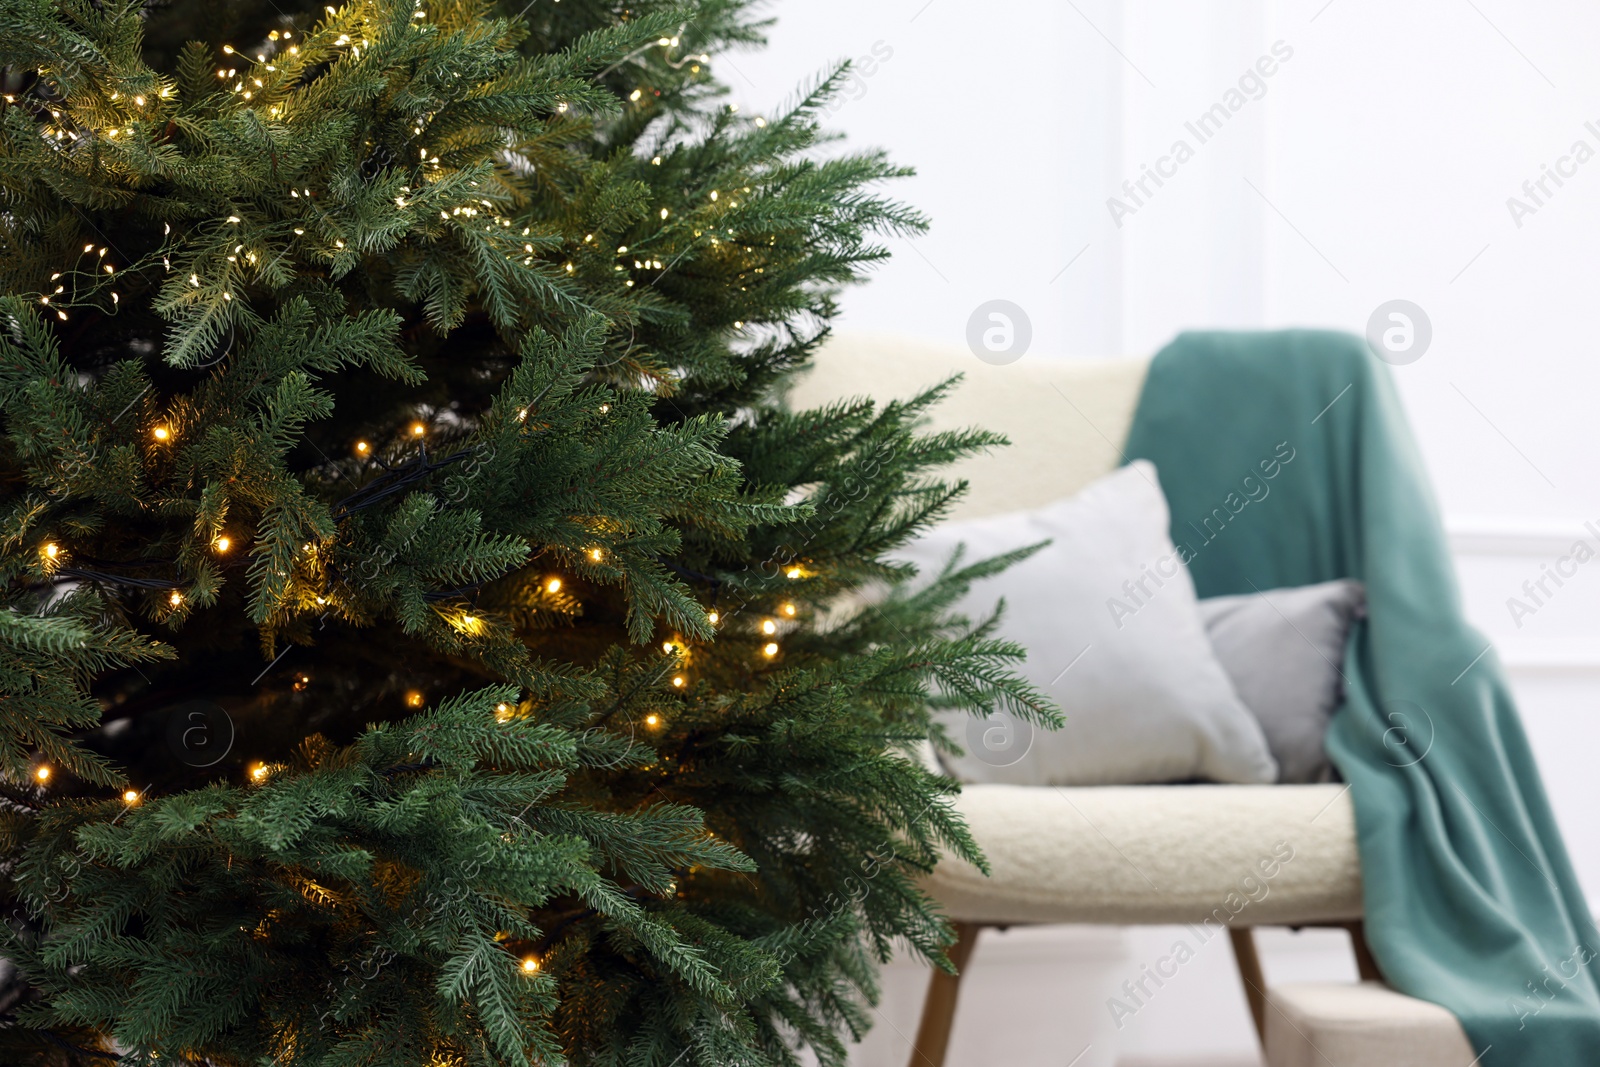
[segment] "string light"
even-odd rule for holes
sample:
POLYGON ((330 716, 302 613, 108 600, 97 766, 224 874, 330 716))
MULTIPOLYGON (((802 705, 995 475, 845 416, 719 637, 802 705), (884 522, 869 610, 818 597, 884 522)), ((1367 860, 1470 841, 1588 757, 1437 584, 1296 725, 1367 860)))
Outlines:
POLYGON ((592 560, 599 563, 604 557, 604 550, 598 547, 589 549, 589 555, 592 560))
POLYGON ((425 699, 423 693, 418 690, 410 690, 405 695, 405 702, 407 706, 414 708, 420 708, 424 705, 425 699))
POLYGON ((654 727, 660 724, 660 719, 658 715, 654 713, 651 713, 645 716, 644 721, 647 726, 654 727))
POLYGON ((354 450, 358 455, 365 456, 370 452, 371 447, 369 443, 364 440, 355 442, 354 450))
POLYGON ((547 592, 552 593, 558 593, 562 586, 562 582, 560 578, 556 577, 552 577, 547 581, 546 588, 547 592))
POLYGON ((42 551, 46 558, 52 561, 56 560, 60 553, 60 547, 54 542, 47 542, 43 547, 42 551))
POLYGON ((268 776, 270 772, 268 767, 263 763, 259 762, 251 763, 248 773, 250 778, 254 781, 259 783, 265 780, 268 776))
POLYGON ((138 804, 140 800, 140 792, 130 788, 122 794, 122 799, 125 804, 129 806, 134 806, 138 804))
POLYGON ((718 624, 720 620, 720 613, 714 610, 707 613, 707 622, 714 626, 718 624))
POLYGON ((158 441, 164 442, 170 439, 171 433, 170 429, 164 425, 158 425, 152 429, 152 436, 158 441))
POLYGON ((425 424, 421 422, 417 422, 412 425, 411 430, 412 434, 419 437, 425 435, 427 428, 425 424))
POLYGON ((178 608, 184 603, 184 599, 183 595, 180 591, 174 590, 169 597, 169 603, 174 608, 178 608))
POLYGON ((775 657, 779 650, 779 645, 774 642, 770 642, 763 646, 763 654, 769 658, 775 657))
POLYGON ((792 603, 786 603, 782 606, 781 610, 784 614, 791 617, 795 616, 797 611, 796 606, 792 603))
POLYGON ((803 573, 800 567, 796 566, 791 568, 786 572, 788 578, 792 580, 801 578, 803 573))
POLYGON ((769 619, 764 621, 761 625, 761 630, 763 634, 772 635, 776 633, 777 629, 775 622, 769 619))
POLYGON ((226 553, 231 548, 231 539, 226 536, 221 536, 216 539, 213 546, 218 553, 226 553))
POLYGON ((310 675, 303 673, 299 673, 295 678, 292 684, 293 690, 297 692, 303 692, 309 687, 311 680, 310 675))
POLYGON ((668 654, 673 653, 675 647, 672 641, 664 641, 662 647, 663 653, 668 654))
POLYGON ((511 706, 504 702, 496 704, 495 712, 497 721, 502 722, 508 721, 511 716, 511 706))
POLYGON ((35 769, 34 776, 38 782, 42 784, 48 782, 52 776, 53 772, 51 767, 47 765, 41 765, 35 769))
POLYGON ((686 684, 686 678, 682 675, 677 675, 672 678, 672 686, 680 688, 686 684))
POLYGON ((531 975, 537 973, 540 969, 540 961, 535 957, 530 955, 522 959, 521 964, 521 968, 524 973, 531 975))

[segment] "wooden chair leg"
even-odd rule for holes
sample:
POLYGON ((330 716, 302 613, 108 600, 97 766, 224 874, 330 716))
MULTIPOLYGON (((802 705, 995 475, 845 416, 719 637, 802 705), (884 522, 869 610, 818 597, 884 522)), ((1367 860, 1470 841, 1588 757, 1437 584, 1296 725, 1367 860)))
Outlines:
POLYGON ((930 980, 915 1041, 913 1047, 909 1067, 943 1067, 956 1009, 960 983, 982 927, 974 923, 954 923, 957 940, 946 952, 957 973, 952 976, 936 969, 930 980))
POLYGON ((1358 968, 1359 977, 1363 981, 1382 982, 1383 978, 1364 935, 1364 923, 1358 920, 1344 925, 1349 933, 1358 968))
POLYGON ((1265 1049, 1266 984, 1251 927, 1229 926, 1229 934, 1236 961, 1259 1040, 1265 1049))

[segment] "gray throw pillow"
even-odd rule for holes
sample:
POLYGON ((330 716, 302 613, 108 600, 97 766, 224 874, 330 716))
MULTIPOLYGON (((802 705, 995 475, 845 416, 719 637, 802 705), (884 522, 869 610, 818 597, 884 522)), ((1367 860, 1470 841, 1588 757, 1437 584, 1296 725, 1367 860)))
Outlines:
POLYGON ((1284 783, 1326 782, 1335 777, 1322 744, 1329 722, 1344 699, 1344 660, 1347 638, 1355 620, 1365 615, 1365 589, 1359 581, 1345 579, 1308 586, 1199 600, 1198 605, 1211 645, 1242 701, 1259 722, 1284 783))

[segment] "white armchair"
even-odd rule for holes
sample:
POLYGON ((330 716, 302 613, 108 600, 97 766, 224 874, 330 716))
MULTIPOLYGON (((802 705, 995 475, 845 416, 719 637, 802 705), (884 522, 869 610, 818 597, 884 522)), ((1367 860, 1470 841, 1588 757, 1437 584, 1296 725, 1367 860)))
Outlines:
MULTIPOLYGON (((1268 996, 1250 928, 1261 925, 1348 927, 1363 983, 1382 983, 1361 934, 1362 891, 1352 803, 1343 785, 1245 786, 1207 785, 1070 788, 981 785, 966 787, 957 803, 993 869, 990 877, 951 857, 934 870, 926 885, 957 925, 959 939, 949 954, 958 968, 964 966, 982 928, 1027 924, 1190 924, 1203 939, 1228 931, 1257 1030, 1273 1067, 1312 1062, 1339 1067, 1435 1063, 1434 1058, 1368 1058, 1363 1049, 1391 1047, 1385 1027, 1445 1062, 1459 1050, 1461 1067, 1473 1058, 1464 1035, 1448 1013, 1370 984, 1353 997, 1287 987, 1268 996), (1338 1042, 1364 1010, 1375 1017, 1361 1040, 1338 1042)), ((972 482, 955 515, 974 517, 1043 505, 1072 493, 1117 465, 1149 363, 1143 359, 1036 359, 1005 366, 988 365, 965 353, 883 338, 852 338, 833 341, 792 397, 804 407, 849 395, 899 399, 959 371, 967 380, 933 415, 934 429, 979 426, 1007 434, 1014 446, 970 459, 952 473, 972 482)), ((959 978, 935 973, 930 982, 913 1052, 912 1067, 942 1067, 957 1001, 959 978)))

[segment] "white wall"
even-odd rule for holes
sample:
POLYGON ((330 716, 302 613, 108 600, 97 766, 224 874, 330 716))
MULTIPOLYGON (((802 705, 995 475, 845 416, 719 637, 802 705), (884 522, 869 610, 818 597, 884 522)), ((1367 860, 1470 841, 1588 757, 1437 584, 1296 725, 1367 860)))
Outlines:
MULTIPOLYGON (((1600 742, 1600 561, 1579 571, 1545 607, 1515 626, 1505 603, 1600 517, 1600 487, 1590 435, 1600 384, 1593 269, 1600 254, 1600 9, 1571 0, 1524 6, 1505 0, 1070 0, 778 0, 770 49, 733 57, 731 78, 744 109, 769 110, 830 59, 886 53, 831 117, 854 145, 881 145, 921 172, 896 190, 934 218, 926 238, 891 242, 897 254, 871 284, 847 295, 842 329, 962 342, 973 309, 996 297, 1022 306, 1034 327, 1028 360, 1153 351, 1181 328, 1310 325, 1361 331, 1377 305, 1398 297, 1418 303, 1432 320, 1433 344, 1417 362, 1394 370, 1452 531, 1470 615, 1494 640, 1508 668, 1570 847, 1591 897, 1600 897, 1600 778, 1589 766, 1600 742), (1203 144, 1186 128, 1280 40, 1292 51, 1253 98, 1203 144), (1195 153, 1117 225, 1106 203, 1183 138, 1195 153), (1597 153, 1517 222, 1506 204, 1582 140, 1597 153)), ((1077 1004, 1162 940, 1161 930, 1103 936, 1019 931, 977 956, 970 1005, 957 1029, 958 1058, 981 1062, 977 1034, 1013 1026, 1042 1028, 1034 1053, 1005 1059, 1061 1066, 1074 1056, 1072 1011, 1037 1017, 1049 990, 1077 1004), (1065 939, 1082 950, 1043 965, 1035 948, 1065 939)), ((1249 1055, 1252 1036, 1225 950, 1082 1066, 1138 1055, 1249 1055)), ((1347 972, 1335 935, 1284 936, 1268 952, 1269 974, 1347 972)), ((863 1062, 903 1062, 887 1024, 863 1052, 863 1062)), ((894 1004, 910 1003, 917 974, 891 974, 894 1004)))

